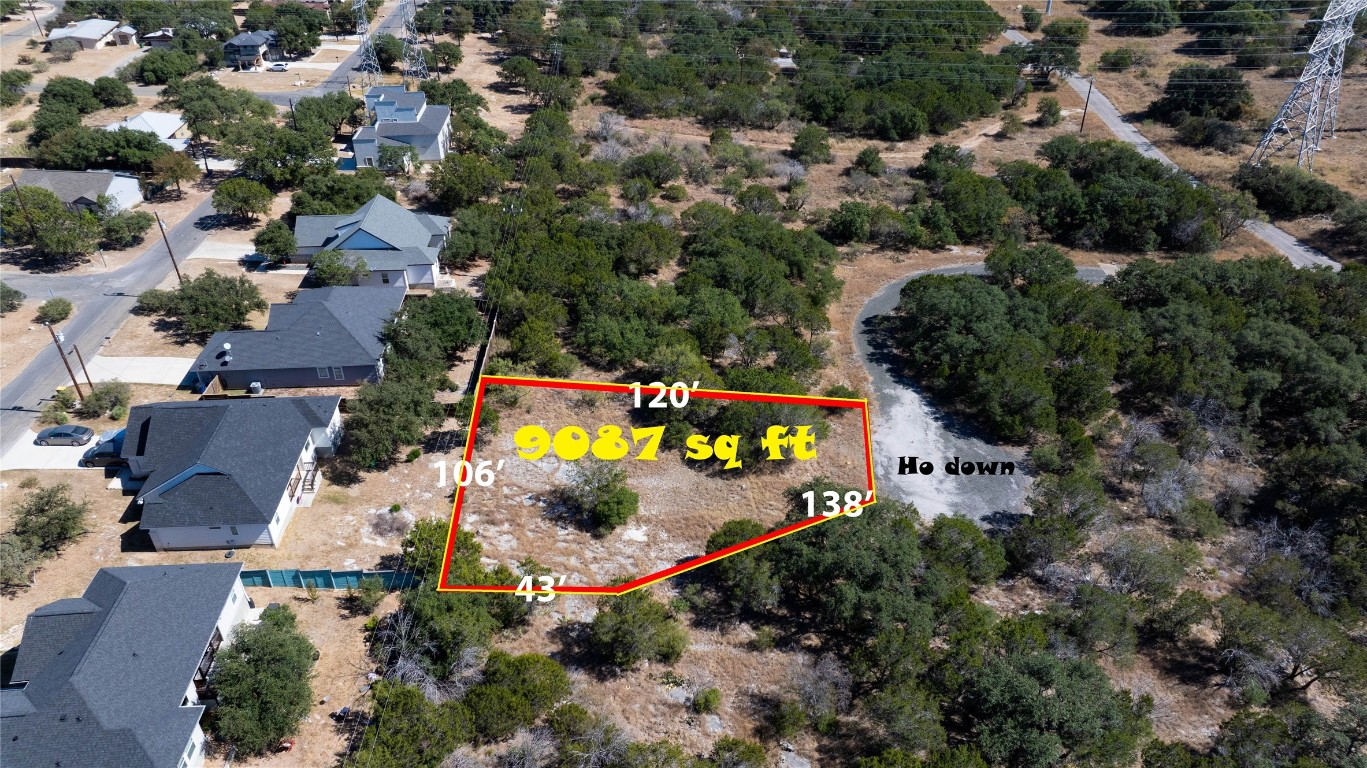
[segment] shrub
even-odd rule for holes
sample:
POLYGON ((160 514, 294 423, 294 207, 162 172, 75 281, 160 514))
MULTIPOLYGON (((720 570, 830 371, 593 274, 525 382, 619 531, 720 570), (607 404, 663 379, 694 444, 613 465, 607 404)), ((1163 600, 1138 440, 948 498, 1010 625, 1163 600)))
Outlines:
POLYGON ((1023 119, 1015 112, 1006 112, 1003 116, 1000 131, 1001 136, 1007 138, 1011 138, 1020 134, 1024 129, 1025 125, 1023 119))
POLYGON ((12 533, 0 535, 0 585, 11 588, 29 585, 42 557, 41 553, 22 538, 12 533))
POLYGON ((77 414, 83 418, 98 418, 120 407, 127 408, 131 401, 131 388, 129 384, 115 380, 98 384, 93 388, 75 409, 77 414))
POLYGON ((122 249, 130 247, 142 242, 146 233, 151 227, 156 219, 150 214, 143 211, 123 211, 106 218, 103 223, 103 241, 105 245, 113 249, 122 249))
POLYGON ((61 404, 55 401, 51 401, 44 406, 38 418, 40 423, 54 425, 63 425, 69 422, 66 410, 61 404))
POLYGON ((1296 218, 1333 212, 1348 199, 1347 195, 1331 184, 1316 176, 1311 172, 1295 166, 1266 164, 1258 166, 1245 165, 1236 172, 1233 180, 1236 187, 1252 194, 1261 209, 1278 218, 1296 218))
POLYGON ((1062 121, 1062 113, 1058 100, 1052 97, 1044 97, 1039 100, 1037 107, 1038 114, 1037 119, 1037 124, 1043 127, 1049 127, 1057 125, 1062 121))
POLYGON ((796 735, 806 727, 807 723, 806 713, 799 702, 792 700, 784 700, 775 707, 770 716, 769 724, 775 736, 781 739, 789 739, 796 735))
POLYGON ((609 533, 616 527, 622 525, 639 511, 639 494, 624 486, 613 489, 594 506, 591 513, 596 533, 601 536, 609 533))
POLYGON ((60 39, 50 44, 49 51, 51 60, 57 62, 68 62, 74 59, 76 53, 81 50, 80 44, 73 40, 65 39, 60 39))
POLYGON ((136 98, 129 87, 117 78, 104 76, 98 78, 93 82, 92 89, 94 97, 105 107, 129 106, 137 103, 136 98))
POLYGON ((1333 215, 1333 221, 1335 225, 1333 236, 1345 244, 1354 245, 1360 249, 1367 249, 1367 201, 1355 200, 1340 205, 1333 215))
POLYGON ((721 700, 721 693, 716 687, 710 687, 702 690, 695 694, 692 703, 692 707, 695 712, 702 714, 709 714, 717 712, 720 706, 721 700))
POLYGON ((858 153, 851 167, 862 171, 874 177, 881 176, 886 170, 886 164, 877 148, 872 146, 867 146, 858 153))
POLYGON ((826 128, 814 125, 808 125, 798 131, 795 135, 789 151, 790 155, 806 166, 817 164, 829 163, 833 161, 833 153, 830 145, 829 134, 826 128))
POLYGON ((657 661, 668 664, 676 662, 682 655, 688 644, 688 637, 682 626, 672 618, 668 607, 655 599, 648 590, 638 590, 618 596, 606 598, 599 603, 599 609, 591 624, 589 636, 589 647, 604 660, 620 668, 629 669, 641 661, 657 661))
POLYGON ((856 390, 843 384, 837 384, 827 389, 823 392, 824 396, 834 398, 857 399, 861 397, 860 393, 856 390))
POLYGON ((114 421, 122 421, 126 419, 128 415, 128 408, 124 405, 118 405, 110 410, 110 419, 114 421))
POLYGON ((1021 8, 1022 19, 1025 30, 1029 32, 1036 32, 1041 28, 1043 19, 1043 14, 1038 10, 1028 5, 1021 8))
POLYGON ((1179 112, 1202 117, 1214 117, 1226 120, 1237 120, 1248 115, 1254 105, 1252 94, 1241 73, 1236 70, 1225 68, 1214 68, 1198 64, 1179 67, 1170 74, 1163 97, 1151 104, 1150 113, 1155 117, 1172 121, 1179 112))
POLYGON ((356 590, 348 589, 347 597, 352 607, 353 612, 358 615, 367 615, 373 613, 383 600, 387 591, 381 578, 377 576, 370 576, 361 579, 356 590))
POLYGON ((1238 149, 1242 132, 1236 124, 1216 118, 1200 117, 1193 116, 1185 119, 1177 126, 1176 140, 1188 146, 1212 148, 1228 154, 1238 149))
POLYGON ((642 178, 647 180, 655 187, 662 187, 679 178, 682 174, 683 170, 679 163, 669 154, 661 150, 653 150, 632 158, 623 165, 622 174, 624 178, 642 178))
POLYGON ((36 314, 37 320, 44 324, 54 324, 66 320, 71 314, 73 310, 73 305, 68 299, 57 297, 44 302, 39 307, 36 314))
POLYGON ((1147 52, 1142 49, 1126 47, 1104 51, 1100 57, 1100 64, 1102 68, 1112 70, 1126 70, 1137 65, 1146 65, 1149 59, 1147 52))
POLYGON ((682 202, 688 200, 688 195, 686 187, 680 184, 672 184, 665 187, 661 195, 662 198, 670 202, 682 202))
POLYGON ((210 269, 173 290, 152 289, 139 295, 137 307, 138 311, 164 315, 179 321, 181 333, 194 337, 206 337, 213 332, 241 327, 253 311, 265 311, 269 308, 258 287, 244 276, 230 277, 221 275, 210 269))
POLYGON ((70 496, 70 485, 62 483, 36 490, 26 495, 11 513, 14 521, 13 532, 28 545, 40 551, 53 552, 85 531, 84 521, 89 509, 88 502, 74 502, 70 496))
POLYGON ((25 294, 3 282, 0 282, 0 314, 5 314, 17 310, 26 298, 25 294))
POLYGON ((252 242, 258 253, 277 261, 281 261, 293 255, 297 249, 297 241, 290 227, 281 220, 272 220, 260 231, 254 235, 252 242))
POLYGON ((419 448, 415 447, 409 451, 405 458, 405 462, 411 463, 421 457, 423 451, 419 448))
POLYGON ((31 123, 25 119, 17 119, 9 122, 6 127, 6 131, 12 133, 19 133, 29 129, 31 123))

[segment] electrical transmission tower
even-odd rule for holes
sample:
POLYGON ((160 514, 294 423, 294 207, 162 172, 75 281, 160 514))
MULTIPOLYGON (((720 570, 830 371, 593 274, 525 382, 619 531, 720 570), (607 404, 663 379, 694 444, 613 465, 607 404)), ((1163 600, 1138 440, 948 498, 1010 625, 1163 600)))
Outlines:
POLYGON ((1345 49, 1354 36, 1354 22, 1359 13, 1367 9, 1367 0, 1332 0, 1308 54, 1308 61, 1298 81, 1251 157, 1250 162, 1257 165, 1292 143, 1298 143, 1297 164, 1308 169, 1312 166, 1314 155, 1320 148, 1320 141, 1327 134, 1332 139, 1336 128, 1345 49))
POLYGON ((370 35, 366 0, 353 0, 352 8, 354 13, 357 32, 361 38, 359 74, 357 81, 364 95, 371 87, 381 84, 381 70, 375 50, 373 41, 370 35))
POLYGON ((399 11, 404 25, 403 53, 404 65, 404 83, 407 84, 410 78, 419 81, 426 80, 429 75, 423 50, 418 44, 419 39, 416 28, 416 19, 415 0, 401 0, 399 11))

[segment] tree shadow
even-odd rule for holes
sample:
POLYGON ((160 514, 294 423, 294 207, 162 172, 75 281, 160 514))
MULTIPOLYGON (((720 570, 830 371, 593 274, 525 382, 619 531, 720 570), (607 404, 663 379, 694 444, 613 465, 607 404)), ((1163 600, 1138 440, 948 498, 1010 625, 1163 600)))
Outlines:
POLYGON ((589 646, 590 625, 586 622, 574 621, 563 621, 556 625, 549 633, 553 641, 559 645, 559 649, 548 654, 553 659, 565 666, 580 669, 591 675, 600 683, 618 678, 623 671, 603 661, 589 646))
POLYGON ((8 248, 0 257, 0 264, 14 266, 26 272, 41 274, 53 274, 66 271, 91 260, 89 258, 52 260, 40 257, 33 248, 21 247, 23 248, 8 248))

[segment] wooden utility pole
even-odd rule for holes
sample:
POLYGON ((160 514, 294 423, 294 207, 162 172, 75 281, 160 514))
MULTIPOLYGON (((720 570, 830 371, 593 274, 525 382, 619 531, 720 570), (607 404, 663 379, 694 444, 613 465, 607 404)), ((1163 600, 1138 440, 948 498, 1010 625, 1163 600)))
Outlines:
POLYGON ((1095 76, 1095 75, 1089 77, 1089 89, 1084 104, 1084 112, 1082 116, 1079 131, 1081 134, 1085 126, 1085 122, 1087 117, 1090 100, 1094 86, 1095 76))
POLYGON ((161 234, 174 270, 180 284, 183 285, 185 281, 180 271, 173 252, 164 224, 160 218, 159 213, 154 212, 161 234))
POLYGON ((79 399, 84 399, 84 395, 81 390, 78 382, 70 365, 65 353, 62 348, 57 334, 50 324, 44 324, 48 329, 52 337, 53 342, 68 373, 79 399))
POLYGON ((73 343, 73 349, 75 352, 87 383, 93 393, 94 386, 85 363, 77 345, 73 343))

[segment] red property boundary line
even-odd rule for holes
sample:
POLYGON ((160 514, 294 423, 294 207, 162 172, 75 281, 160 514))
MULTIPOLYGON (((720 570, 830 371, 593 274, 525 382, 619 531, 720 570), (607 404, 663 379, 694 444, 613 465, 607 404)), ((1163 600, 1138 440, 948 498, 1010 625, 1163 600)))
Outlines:
MULTIPOLYGON (((811 405, 822 407, 859 409, 862 419, 867 489, 868 494, 863 502, 829 517, 818 515, 767 533, 758 537, 616 586, 556 586, 551 592, 561 594, 621 595, 653 584, 791 534, 838 518, 876 502, 870 424, 867 400, 810 396, 697 389, 689 389, 690 398, 811 405)), ((481 376, 477 386, 463 458, 467 462, 472 462, 475 436, 487 386, 498 385, 629 394, 635 390, 631 385, 602 382, 502 376, 481 376)), ((447 592, 480 592, 528 595, 548 592, 543 589, 520 590, 514 585, 447 585, 466 487, 457 483, 456 492, 438 589, 447 592)), ((670 388, 641 385, 641 394, 657 394, 670 388)))

